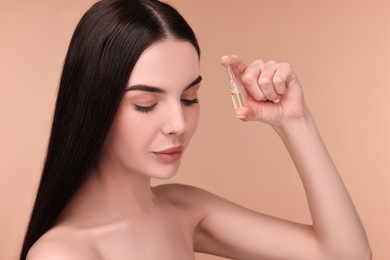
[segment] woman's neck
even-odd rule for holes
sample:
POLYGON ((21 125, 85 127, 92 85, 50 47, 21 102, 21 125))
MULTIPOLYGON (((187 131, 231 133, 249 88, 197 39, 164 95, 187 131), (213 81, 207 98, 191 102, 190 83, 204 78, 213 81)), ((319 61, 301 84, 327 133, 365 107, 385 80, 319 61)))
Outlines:
POLYGON ((124 220, 135 215, 150 213, 156 204, 156 196, 152 193, 150 177, 141 174, 129 172, 115 165, 108 163, 99 163, 90 171, 87 178, 73 197, 61 216, 58 222, 69 223, 72 225, 85 227, 88 226, 102 225, 118 221, 124 220))

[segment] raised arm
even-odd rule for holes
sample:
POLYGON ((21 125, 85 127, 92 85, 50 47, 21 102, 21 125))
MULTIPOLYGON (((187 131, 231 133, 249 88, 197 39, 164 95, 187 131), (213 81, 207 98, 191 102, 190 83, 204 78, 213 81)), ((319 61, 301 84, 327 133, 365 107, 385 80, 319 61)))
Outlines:
POLYGON ((306 226, 274 218, 250 211, 211 195, 205 197, 203 201, 206 205, 207 215, 200 225, 196 236, 195 247, 201 251, 223 255, 237 259, 333 259, 348 260, 371 259, 371 252, 365 232, 356 210, 335 166, 326 149, 318 132, 311 114, 306 105, 300 84, 294 72, 289 64, 283 63, 257 61, 247 66, 235 56, 224 56, 221 61, 223 66, 230 65, 240 81, 246 96, 247 103, 245 107, 236 109, 235 116, 244 121, 260 121, 271 125, 282 139, 294 162, 304 186, 312 219, 312 226, 306 226))

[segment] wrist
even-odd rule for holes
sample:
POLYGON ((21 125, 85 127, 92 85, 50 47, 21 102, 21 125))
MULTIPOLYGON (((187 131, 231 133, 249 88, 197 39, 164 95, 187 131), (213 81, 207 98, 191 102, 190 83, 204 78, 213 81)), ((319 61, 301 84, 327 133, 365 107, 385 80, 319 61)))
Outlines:
POLYGON ((314 125, 314 121, 310 112, 306 105, 305 104, 302 112, 299 116, 291 118, 281 121, 277 124, 272 126, 275 131, 280 135, 291 133, 295 131, 301 131, 303 127, 304 128, 308 127, 310 125, 314 125))

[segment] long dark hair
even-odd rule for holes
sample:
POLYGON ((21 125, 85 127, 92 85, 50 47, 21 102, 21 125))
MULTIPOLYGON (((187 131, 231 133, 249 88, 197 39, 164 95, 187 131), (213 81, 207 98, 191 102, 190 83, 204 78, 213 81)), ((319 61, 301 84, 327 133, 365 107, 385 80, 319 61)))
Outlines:
POLYGON ((66 57, 61 78, 48 148, 38 191, 21 252, 20 259, 25 260, 29 250, 36 241, 55 224, 56 219, 68 203, 83 181, 97 158, 113 121, 122 98, 127 82, 135 64, 141 55, 151 44, 169 37, 180 39, 191 42, 200 56, 200 50, 195 36, 191 28, 179 13, 169 5, 155 0, 102 0, 93 5, 84 15, 75 29, 66 57))

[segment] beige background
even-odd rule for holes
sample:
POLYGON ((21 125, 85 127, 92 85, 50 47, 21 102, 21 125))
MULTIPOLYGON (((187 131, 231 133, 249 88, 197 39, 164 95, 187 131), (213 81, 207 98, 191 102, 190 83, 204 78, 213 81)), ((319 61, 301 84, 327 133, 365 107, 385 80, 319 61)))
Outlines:
MULTIPOLYGON (((304 88, 307 100, 330 151, 344 179, 368 232, 375 259, 380 260, 390 259, 389 245, 390 237, 390 118, 389 114, 390 82, 390 1, 368 1, 250 0, 243 1, 221 0, 170 0, 187 19, 197 34, 202 48, 202 71, 204 82, 201 92, 202 114, 200 127, 184 160, 183 165, 174 181, 199 186, 253 209, 296 221, 311 222, 302 188, 294 168, 282 144, 269 127, 255 123, 242 123, 234 118, 224 70, 219 67, 218 58, 224 54, 237 53, 247 62, 257 58, 292 62, 304 88)), ((0 260, 16 259, 38 184, 48 138, 56 92, 64 57, 73 29, 83 13, 95 1, 89 0, 16 0, 10 1, 0 0, 0 232, 0 260)), ((222 259, 199 254, 197 260, 222 259)))

